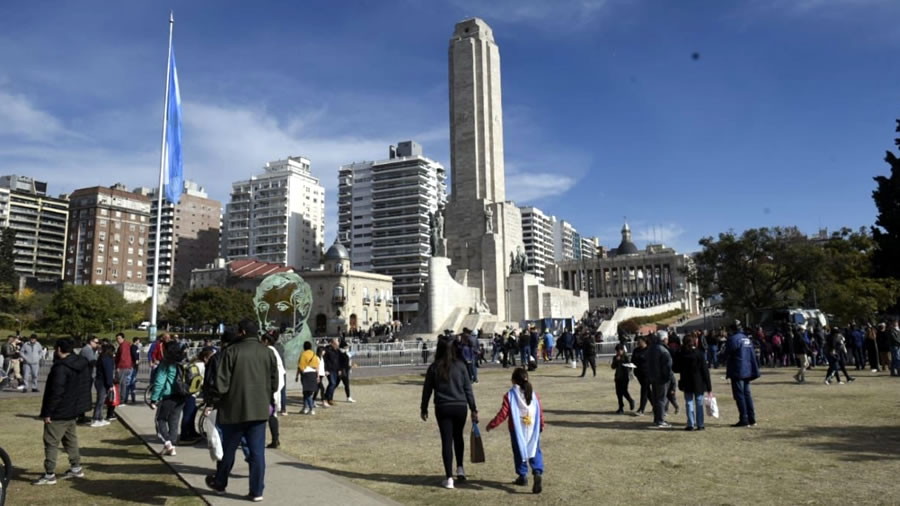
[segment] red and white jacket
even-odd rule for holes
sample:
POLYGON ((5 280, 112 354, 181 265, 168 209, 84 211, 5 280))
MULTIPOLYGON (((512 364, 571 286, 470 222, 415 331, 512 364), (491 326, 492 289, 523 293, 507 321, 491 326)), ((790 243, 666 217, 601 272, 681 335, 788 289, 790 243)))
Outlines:
MULTIPOLYGON (((510 432, 515 431, 512 418, 509 417, 510 413, 510 408, 509 391, 504 395, 501 408, 494 418, 488 423, 487 427, 488 431, 493 429, 500 425, 503 421, 508 419, 508 428, 510 432)), ((537 393, 538 392, 533 392, 534 399, 538 401, 538 414, 540 421, 540 432, 543 432, 545 424, 543 413, 543 406, 537 393)))

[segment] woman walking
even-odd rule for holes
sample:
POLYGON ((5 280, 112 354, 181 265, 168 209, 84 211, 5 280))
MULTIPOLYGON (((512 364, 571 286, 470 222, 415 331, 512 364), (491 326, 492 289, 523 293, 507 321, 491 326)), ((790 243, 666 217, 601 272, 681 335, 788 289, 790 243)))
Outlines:
POLYGON ((184 360, 184 353, 180 344, 173 340, 165 343, 162 361, 158 367, 155 375, 150 407, 156 410, 159 403, 156 418, 157 435, 164 444, 161 454, 175 456, 176 452, 173 442, 178 440, 179 424, 185 400, 183 396, 173 390, 178 372, 178 364, 184 360))
POLYGON ((111 424, 103 416, 103 411, 108 394, 114 387, 114 347, 109 342, 104 342, 101 346, 101 351, 97 360, 94 384, 97 395, 97 402, 90 427, 101 427, 111 424))
POLYGON ((295 382, 300 380, 303 394, 303 406, 301 414, 315 415, 315 407, 314 396, 320 384, 318 374, 320 363, 320 359, 312 349, 312 343, 308 341, 303 344, 304 350, 299 359, 297 372, 295 378, 295 382))
POLYGON ((422 393, 421 410, 421 417, 424 422, 428 420, 428 402, 434 393, 435 416, 441 436, 442 456, 446 479, 442 482, 443 488, 454 489, 452 466, 454 452, 457 463, 456 476, 459 481, 465 481, 465 474, 463 465, 464 455, 464 446, 463 431, 466 425, 467 407, 471 410, 472 423, 478 423, 478 413, 472 388, 471 380, 465 363, 457 358, 456 347, 452 339, 442 338, 438 341, 434 361, 427 371, 422 393))
POLYGON ((871 323, 866 325, 865 336, 865 345, 869 364, 872 373, 878 373, 878 356, 877 333, 871 323))
POLYGON ((696 348, 696 340, 692 337, 686 337, 681 350, 674 362, 675 370, 680 373, 680 379, 678 385, 679 389, 684 392, 687 421, 686 431, 699 430, 704 430, 704 408, 703 403, 704 393, 711 394, 712 389, 709 369, 702 351, 696 348))
POLYGON ((634 351, 631 358, 631 363, 635 365, 634 373, 640 384, 640 397, 638 409, 635 413, 637 415, 643 415, 649 398, 649 384, 646 377, 647 363, 646 353, 648 344, 644 336, 637 337, 637 346, 634 351))

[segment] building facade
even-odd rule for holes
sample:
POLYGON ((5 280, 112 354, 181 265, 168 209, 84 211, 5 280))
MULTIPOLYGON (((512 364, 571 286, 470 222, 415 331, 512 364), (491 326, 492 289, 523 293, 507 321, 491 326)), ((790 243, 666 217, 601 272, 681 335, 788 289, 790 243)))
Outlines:
POLYGON ((34 180, 25 176, 10 175, 0 177, 0 226, 14 230, 16 234, 14 245, 14 267, 17 274, 27 277, 33 277, 42 282, 49 282, 62 279, 64 272, 69 201, 64 198, 55 198, 47 196, 47 183, 34 180))
POLYGON ((293 156, 286 159, 266 163, 262 174, 232 184, 232 190, 223 221, 222 254, 227 260, 250 259, 292 266, 301 270, 319 267, 324 244, 325 214, 325 191, 319 180, 311 175, 309 159, 293 156))
POLYGON ((400 321, 408 321, 418 313, 421 293, 428 278, 428 260, 431 256, 429 241, 431 229, 428 216, 446 202, 445 170, 440 164, 424 156, 420 145, 412 141, 406 141, 390 147, 388 160, 354 163, 342 166, 339 173, 338 200, 338 239, 348 251, 353 269, 391 276, 394 282, 393 291, 396 315, 400 321))
POLYGON ((545 266, 555 261, 554 230, 555 217, 547 215, 536 207, 525 206, 520 208, 522 215, 522 234, 528 267, 527 271, 543 282, 545 266))
POLYGON ((363 332, 377 325, 390 325, 397 317, 393 302, 393 277, 374 273, 351 270, 350 254, 342 244, 337 242, 326 251, 324 269, 302 272, 301 276, 310 285, 313 301, 308 322, 314 336, 337 336, 343 331, 352 332, 358 331, 363 332))
POLYGON ((151 205, 149 197, 128 191, 122 184, 111 187, 94 187, 75 190, 70 196, 65 273, 64 281, 79 285, 100 284, 135 283, 145 284, 146 261, 150 253, 148 237, 150 227, 151 205))
POLYGON ((578 258, 576 251, 580 252, 580 240, 576 230, 572 224, 565 220, 556 220, 554 217, 553 224, 554 258, 557 262, 578 258))
POLYGON ((191 273, 189 286, 191 290, 216 286, 232 288, 253 293, 258 285, 267 275, 283 272, 294 272, 293 267, 247 259, 228 262, 222 258, 216 258, 214 261, 202 267, 194 268, 191 273))
MULTIPOLYGON (((208 197, 204 189, 194 182, 186 180, 179 204, 173 204, 163 197, 163 210, 161 218, 159 275, 161 284, 170 286, 177 281, 187 286, 193 269, 204 267, 218 257, 219 249, 219 237, 221 217, 221 203, 208 197)), ((158 201, 156 189, 137 188, 135 192, 148 196, 151 200, 151 216, 149 238, 149 252, 146 273, 147 285, 152 286, 156 243, 156 230, 158 201)))
POLYGON ((605 307, 612 309, 623 306, 650 307, 678 301, 686 312, 694 313, 699 310, 699 290, 696 284, 691 283, 687 276, 693 261, 689 255, 677 253, 674 249, 660 244, 652 244, 640 251, 632 241, 630 228, 626 223, 622 230, 622 240, 619 247, 605 255, 593 259, 567 260, 554 265, 548 281, 561 288, 588 292, 592 308, 605 307))

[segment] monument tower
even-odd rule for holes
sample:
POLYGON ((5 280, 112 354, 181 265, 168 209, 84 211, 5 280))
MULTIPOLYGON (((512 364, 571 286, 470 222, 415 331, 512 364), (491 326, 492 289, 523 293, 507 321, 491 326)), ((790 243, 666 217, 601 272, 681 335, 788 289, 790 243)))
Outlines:
POLYGON ((491 28, 480 18, 469 18, 457 24, 449 46, 449 77, 451 184, 451 195, 446 210, 447 255, 451 261, 450 268, 456 280, 466 286, 479 288, 490 311, 501 318, 506 318, 506 287, 510 258, 523 246, 520 210, 505 198, 503 132, 499 49, 494 40, 491 28))

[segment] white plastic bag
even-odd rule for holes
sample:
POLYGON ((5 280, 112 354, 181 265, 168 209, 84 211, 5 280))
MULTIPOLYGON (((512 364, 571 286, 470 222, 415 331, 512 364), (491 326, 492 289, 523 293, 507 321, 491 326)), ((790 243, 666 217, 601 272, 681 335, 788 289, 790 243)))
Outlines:
POLYGON ((719 411, 716 398, 714 394, 710 393, 705 398, 705 403, 707 415, 717 419, 719 418, 719 411))
POLYGON ((223 457, 223 450, 220 435, 216 427, 216 423, 217 411, 213 409, 204 421, 204 429, 206 436, 211 459, 215 462, 221 461, 223 457))

